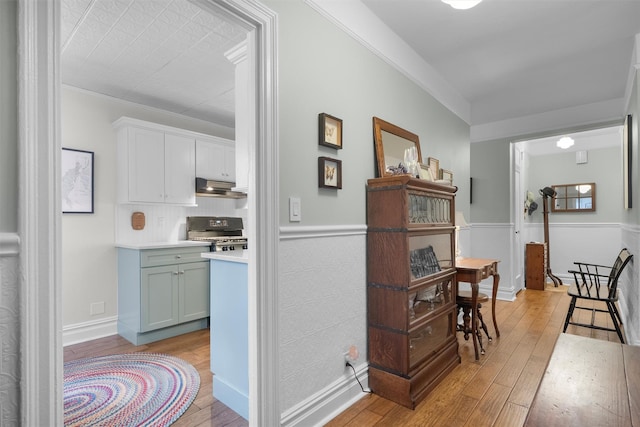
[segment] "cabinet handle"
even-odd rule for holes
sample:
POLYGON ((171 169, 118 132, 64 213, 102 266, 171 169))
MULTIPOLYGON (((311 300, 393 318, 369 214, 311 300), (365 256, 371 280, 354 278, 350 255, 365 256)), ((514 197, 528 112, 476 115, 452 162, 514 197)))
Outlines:
POLYGON ((176 255, 176 258, 179 259, 181 258, 181 255, 176 255))
POLYGON ((174 275, 178 275, 180 273, 176 271, 175 271, 171 273, 174 275))
POLYGON ((185 272, 184 271, 180 271, 179 274, 184 274, 185 272))

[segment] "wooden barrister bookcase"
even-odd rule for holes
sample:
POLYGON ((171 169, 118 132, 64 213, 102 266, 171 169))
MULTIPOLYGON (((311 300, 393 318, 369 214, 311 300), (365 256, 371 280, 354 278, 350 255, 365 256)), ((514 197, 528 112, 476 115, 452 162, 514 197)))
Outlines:
POLYGON ((454 245, 455 187, 434 183, 404 175, 370 179, 367 188, 367 269, 369 385, 374 393, 412 409, 460 362, 456 332, 456 292, 454 245))

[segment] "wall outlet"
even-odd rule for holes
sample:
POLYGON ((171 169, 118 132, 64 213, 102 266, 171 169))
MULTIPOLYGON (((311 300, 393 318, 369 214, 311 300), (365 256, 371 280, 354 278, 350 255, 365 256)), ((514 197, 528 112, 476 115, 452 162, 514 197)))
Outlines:
POLYGON ((90 315, 95 315, 104 314, 105 310, 105 303, 103 302, 97 302, 95 303, 91 303, 90 306, 90 315))
POLYGON ((359 356, 359 353, 357 348, 355 345, 351 345, 348 351, 344 353, 345 363, 350 363, 348 364, 354 365, 357 360, 359 356))

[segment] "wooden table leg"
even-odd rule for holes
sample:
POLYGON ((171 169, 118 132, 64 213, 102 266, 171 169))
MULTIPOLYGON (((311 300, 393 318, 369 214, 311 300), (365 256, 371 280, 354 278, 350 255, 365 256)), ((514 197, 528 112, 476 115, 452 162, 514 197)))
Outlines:
POLYGON ((500 279, 500 276, 496 271, 493 275, 493 279, 492 300, 492 318, 497 338, 501 336, 497 325, 495 307, 498 288, 500 279))
POLYGON ((473 341, 475 356, 475 360, 479 360, 478 342, 478 338, 476 333, 477 331, 477 301, 479 289, 479 283, 471 283, 472 297, 472 313, 471 324, 473 341))

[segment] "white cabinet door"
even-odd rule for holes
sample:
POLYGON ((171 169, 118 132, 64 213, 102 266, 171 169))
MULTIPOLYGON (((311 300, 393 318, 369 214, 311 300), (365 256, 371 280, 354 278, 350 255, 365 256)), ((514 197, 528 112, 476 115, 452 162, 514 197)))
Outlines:
POLYGON ((231 182, 235 182, 235 144, 225 141, 196 139, 196 176, 207 179, 231 182))
POLYGON ((165 154, 164 166, 165 172, 164 178, 165 192, 165 202, 173 204, 195 204, 195 144, 194 139, 187 137, 175 135, 167 133, 164 140, 165 154))
POLYGON ((225 169, 225 177, 226 175, 225 181, 236 182, 235 156, 235 144, 226 144, 224 149, 225 169))
POLYGON ((129 135, 128 152, 128 172, 129 176, 128 189, 128 199, 132 202, 164 202, 165 197, 164 184, 164 167, 165 163, 164 136, 163 132, 131 127, 128 131, 129 135))

